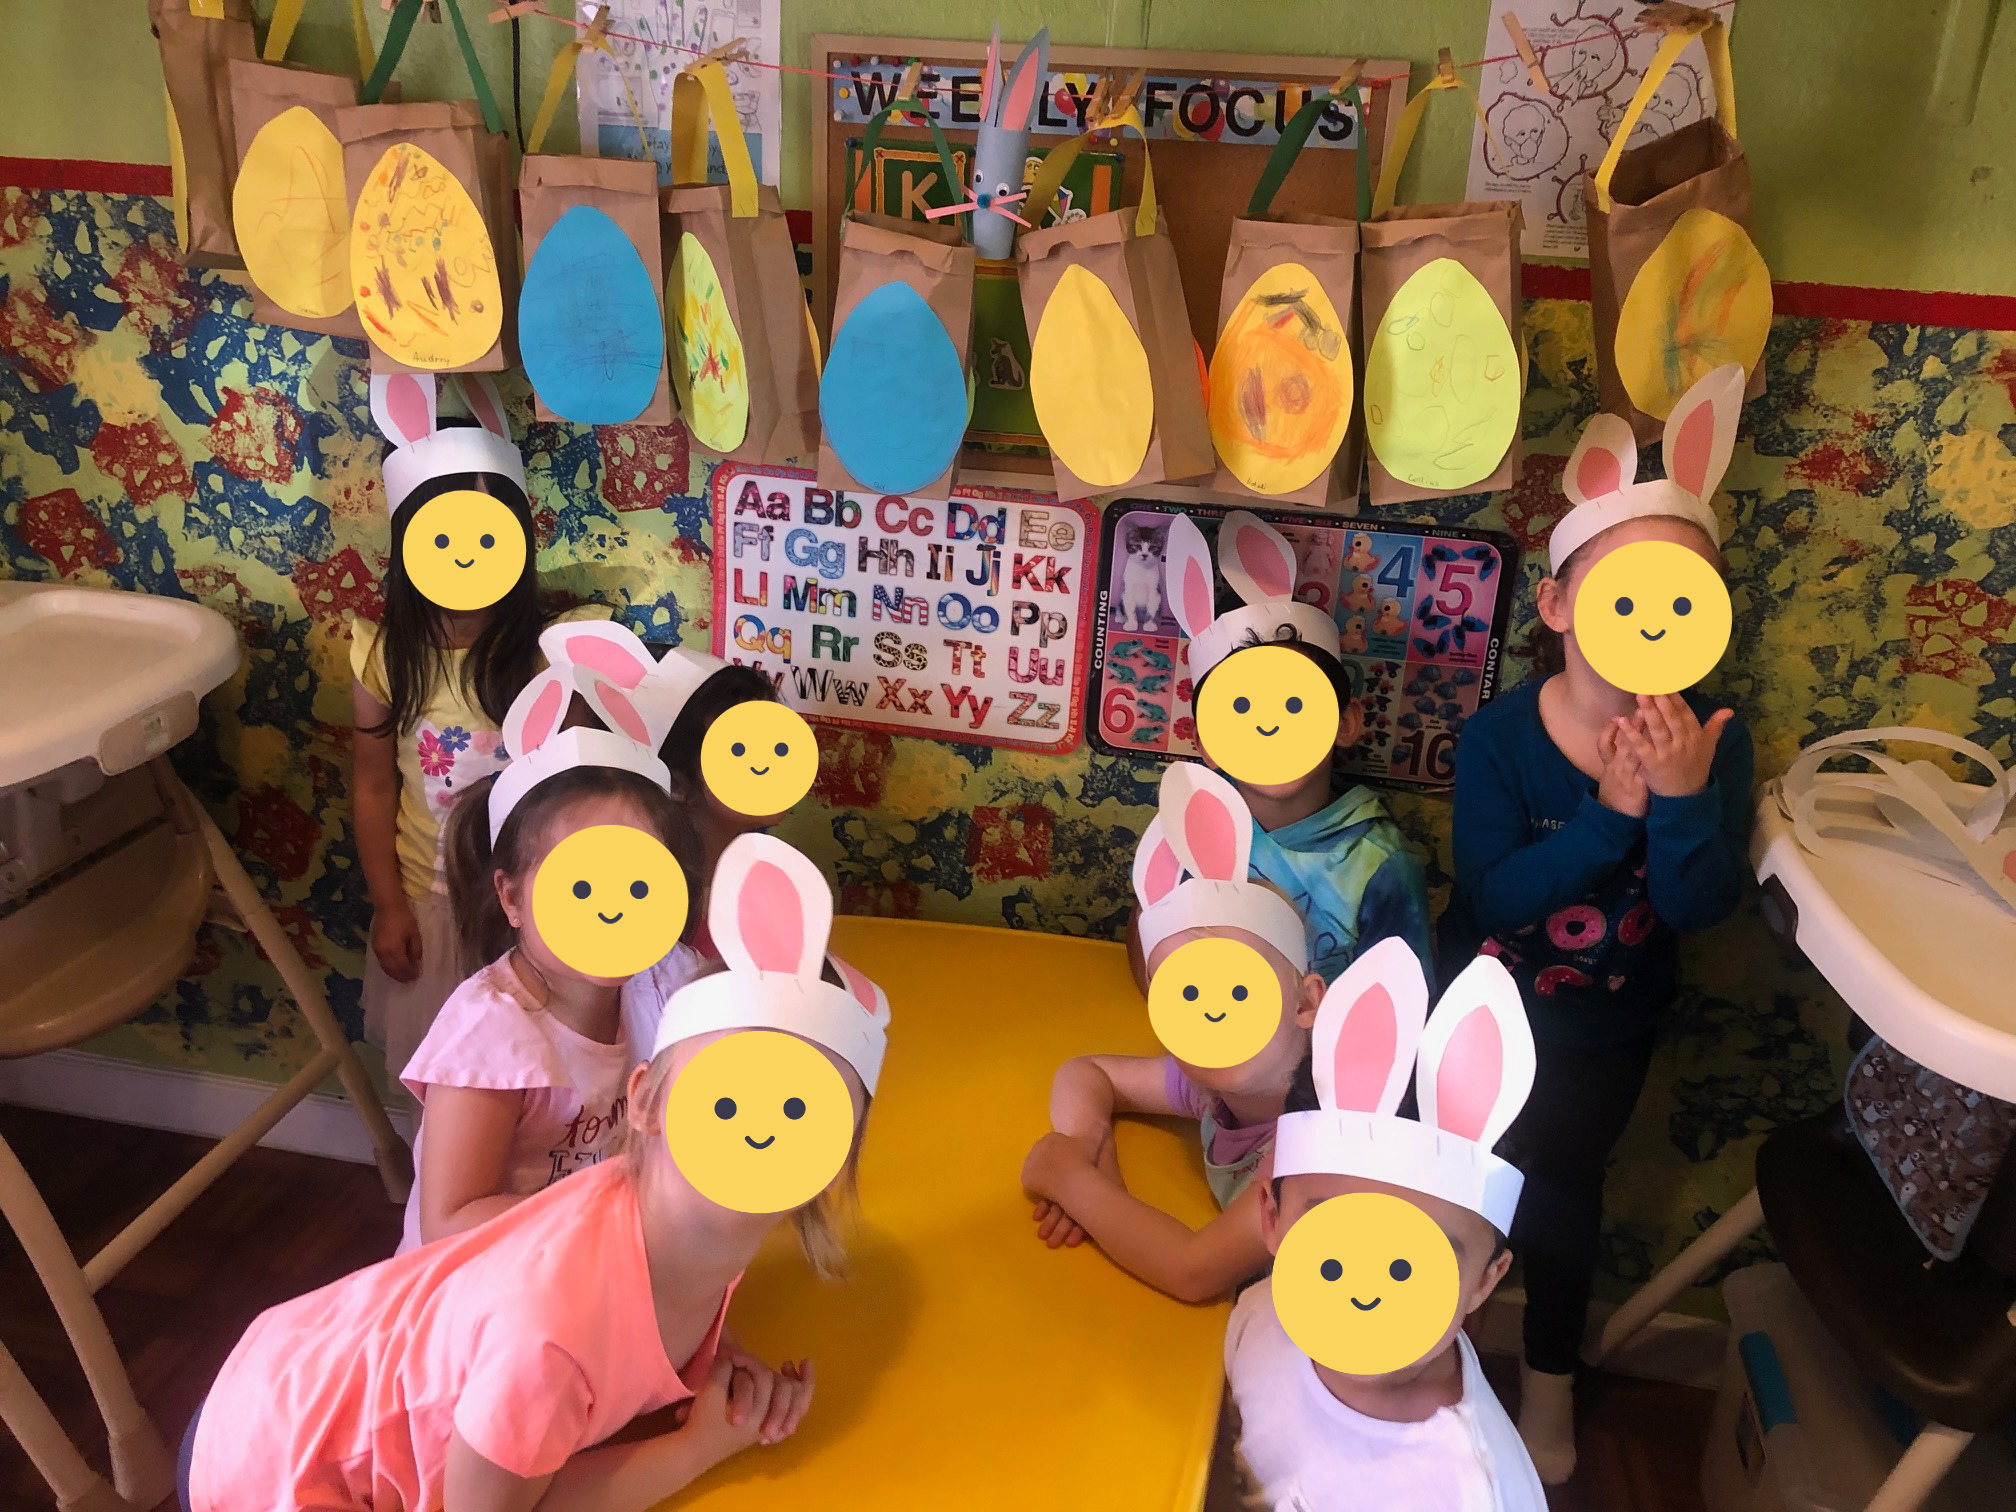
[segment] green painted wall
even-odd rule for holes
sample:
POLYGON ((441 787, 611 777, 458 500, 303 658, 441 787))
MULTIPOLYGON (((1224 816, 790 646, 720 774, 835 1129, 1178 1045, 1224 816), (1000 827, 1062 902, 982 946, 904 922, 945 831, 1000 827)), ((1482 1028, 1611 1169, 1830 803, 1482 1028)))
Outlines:
MULTIPOLYGON (((1743 0, 1733 31, 1742 131, 1756 167, 1757 239, 1776 277, 1787 280, 2016 294, 2016 87, 2016 21, 2005 17, 1988 44, 1981 101, 1968 127, 1933 125, 1922 106, 1932 83, 1945 0, 1743 0)), ((814 31, 983 37, 997 13, 1011 38, 1047 21, 1061 42, 1299 54, 1323 52, 1430 59, 1445 44, 1460 58, 1478 57, 1491 0, 1045 0, 783 0, 784 61, 803 65, 814 31)), ((158 77, 144 0, 13 0, 0 26, 13 67, 0 101, 0 155, 166 162, 158 77)), ((1459 108, 1432 111, 1412 169, 1418 200, 1460 197, 1470 123, 1459 108)), ((421 23, 400 75, 413 99, 463 92, 450 27, 421 23)), ((806 204, 813 79, 786 75, 784 200, 806 204)), ((345 0, 313 0, 294 49, 297 60, 333 67, 352 61, 345 0)), ((524 93, 528 119, 565 29, 550 22, 524 22, 524 93)), ((485 23, 488 0, 463 0, 494 85, 509 90, 509 31, 485 23)), ((572 151, 575 129, 568 118, 552 146, 572 151)), ((386 21, 376 0, 364 0, 375 31, 386 21)), ((1626 0, 1599 0, 1606 13, 1626 0)))

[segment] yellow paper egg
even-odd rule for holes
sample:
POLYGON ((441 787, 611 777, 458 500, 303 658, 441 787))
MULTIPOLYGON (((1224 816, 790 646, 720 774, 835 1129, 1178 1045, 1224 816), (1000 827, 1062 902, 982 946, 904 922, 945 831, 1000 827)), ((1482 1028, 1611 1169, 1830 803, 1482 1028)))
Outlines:
POLYGON ((1154 397, 1146 351, 1110 289, 1096 276, 1075 263, 1063 272, 1045 308, 1033 342, 1029 367, 1030 392, 1041 432, 1060 462, 1084 482, 1099 488, 1118 487, 1140 472, 1154 426, 1154 397))
POLYGON ((298 316, 321 319, 341 314, 353 301, 349 271, 348 222, 341 144, 312 111, 296 105, 261 126, 244 155, 233 190, 233 227, 248 273, 255 285, 280 308, 298 316))
POLYGON ((746 435, 749 416, 749 378, 743 344, 733 321, 715 265, 703 244, 690 231, 682 233, 667 285, 666 307, 671 375, 683 415, 695 440, 711 452, 728 453, 740 446, 746 435))
POLYGON ((456 177, 424 150, 403 141, 388 148, 367 177, 351 220, 350 269, 357 308, 370 339, 383 353, 412 368, 431 370, 463 369, 484 356, 499 339, 503 301, 492 243, 478 207, 456 177))
POLYGON ((1491 476, 1518 432, 1523 383, 1522 363, 1506 322, 1487 289, 1459 262, 1444 257, 1425 264, 1404 282, 1372 329, 1363 382, 1367 438, 1375 458, 1397 479, 1420 488, 1459 491, 1491 476))
POLYGON ((1288 494, 1314 481, 1328 468, 1344 438, 1351 417, 1354 377, 1345 323, 1312 273, 1299 263, 1282 263, 1265 270, 1247 289, 1221 331, 1208 374, 1212 441, 1224 465, 1245 487, 1259 494, 1288 494))
POLYGON ((1619 313, 1615 344, 1616 367, 1634 406, 1663 421, 1695 381, 1718 367, 1736 362, 1754 373, 1768 339, 1773 303, 1769 272, 1744 227, 1714 210, 1694 208, 1681 214, 1633 279, 1619 313))

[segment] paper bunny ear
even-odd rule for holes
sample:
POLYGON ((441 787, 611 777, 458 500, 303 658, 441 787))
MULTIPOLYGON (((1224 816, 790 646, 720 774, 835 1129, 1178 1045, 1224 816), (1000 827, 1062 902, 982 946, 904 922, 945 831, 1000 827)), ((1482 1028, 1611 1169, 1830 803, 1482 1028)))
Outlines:
POLYGON ((1361 954, 1326 992, 1318 1012, 1312 1039, 1312 1072, 1320 1107, 1350 1112, 1391 1114, 1399 1107, 1413 1066, 1428 1007, 1427 987, 1419 960, 1402 939, 1388 936, 1361 954))
POLYGON ((982 123, 994 125, 993 104, 1001 89, 999 76, 1000 28, 997 20, 991 37, 982 71, 979 112, 982 123))
POLYGON ((514 762, 521 760, 547 743, 561 730, 574 690, 574 682, 564 669, 550 669, 532 679, 513 702, 506 714, 501 731, 505 748, 514 762))
POLYGON ((1145 909, 1165 900, 1182 879, 1183 867, 1174 850, 1167 842, 1159 816, 1150 820, 1138 842, 1132 869, 1133 887, 1139 904, 1145 909))
POLYGON ((1176 620, 1187 636, 1194 640, 1214 621, 1215 585, 1210 555, 1200 530, 1187 515, 1172 516, 1165 544, 1165 588, 1176 620))
POLYGON ((1165 769, 1161 785, 1159 817, 1168 843, 1185 871, 1195 877, 1222 882, 1246 882, 1252 841, 1252 819, 1244 802, 1227 778, 1193 762, 1178 762, 1165 769))
POLYGON ((1593 502, 1614 494, 1635 480, 1637 468, 1637 447, 1629 422, 1605 411, 1596 415, 1584 430, 1563 472, 1561 486, 1566 496, 1577 505, 1593 502))
POLYGON ((370 407, 375 422, 383 434, 398 447, 410 446, 436 431, 438 408, 437 380, 430 374, 397 374, 373 375, 369 382, 370 407))
POLYGON ((1248 511, 1240 510, 1228 514, 1220 526, 1218 541, 1218 568, 1228 583, 1248 605, 1272 599, 1293 599, 1296 563, 1292 547, 1277 531, 1248 511))
POLYGON ((510 440, 509 424, 500 393, 493 379, 483 374, 466 373, 458 376, 457 382, 472 415, 481 427, 504 440, 510 440))
POLYGON ((710 891, 708 921, 713 943, 731 971, 780 973, 818 981, 831 927, 834 900, 826 879, 809 859, 782 841, 760 832, 739 836, 719 857, 710 891))
MULTIPOLYGON (((1005 99, 998 116, 999 122, 1014 131, 1027 131, 1034 127, 1038 92, 1048 76, 1047 60, 1048 32, 1045 26, 1024 46, 1009 74, 1005 91, 1005 99)), ((990 52, 989 79, 993 77, 995 52, 990 52)), ((994 48, 998 52, 998 28, 994 48)))
POLYGON ((600 720, 610 729, 653 749, 661 743, 669 724, 649 702, 632 696, 657 667, 647 647, 628 628, 605 621, 579 621, 551 625, 540 635, 540 644, 552 666, 570 666, 575 673, 574 684, 600 720))
POLYGON ((1667 419, 1662 443, 1667 478, 1705 503, 1711 499, 1727 467, 1733 451, 1747 377, 1742 365, 1731 363, 1715 369, 1698 380, 1679 401, 1667 419))
POLYGON ((878 985, 849 963, 836 956, 828 955, 828 959, 842 980, 846 993, 876 1022, 886 1024, 890 1016, 887 998, 878 985))
POLYGON ((1536 1051, 1516 984, 1495 957, 1479 956, 1448 986, 1420 1037, 1416 1086, 1420 1122, 1490 1150, 1522 1110, 1533 1085, 1536 1051))

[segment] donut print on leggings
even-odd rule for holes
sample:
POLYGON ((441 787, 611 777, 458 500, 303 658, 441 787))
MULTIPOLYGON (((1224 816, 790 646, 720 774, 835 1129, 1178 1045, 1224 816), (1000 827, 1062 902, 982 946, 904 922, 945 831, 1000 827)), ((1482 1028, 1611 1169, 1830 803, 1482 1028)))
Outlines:
POLYGON ((1547 921, 1548 938, 1559 949, 1566 951, 1585 951, 1601 943, 1607 934, 1606 919, 1601 910, 1589 905, 1575 905, 1555 912, 1547 921))

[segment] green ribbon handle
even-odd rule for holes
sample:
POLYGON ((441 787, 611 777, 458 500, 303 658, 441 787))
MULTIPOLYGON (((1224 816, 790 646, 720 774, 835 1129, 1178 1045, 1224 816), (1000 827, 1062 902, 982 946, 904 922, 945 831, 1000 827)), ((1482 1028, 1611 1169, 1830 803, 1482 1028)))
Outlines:
MULTIPOLYGON (((424 0, 400 0, 388 26, 376 64, 359 90, 360 104, 378 104, 408 42, 424 0)), ((448 11, 474 94, 488 132, 499 133, 504 129, 501 113, 477 57, 472 39, 455 0, 442 0, 448 11)))
POLYGON ((867 172, 875 149, 879 144, 883 129, 892 115, 905 112, 922 114, 936 151, 947 189, 946 207, 961 203, 964 185, 944 134, 922 102, 911 99, 896 101, 874 114, 867 124, 860 148, 860 161, 848 191, 846 205, 849 216, 862 178, 867 172))
POLYGON ((1270 213, 1274 198, 1322 116, 1333 102, 1342 104, 1348 117, 1354 122, 1358 220, 1369 219, 1371 195, 1369 168, 1369 145, 1359 93, 1355 84, 1340 96, 1324 90, 1313 93, 1282 130, 1280 137, 1252 194, 1245 213, 1248 219, 1265 219, 1270 213))

